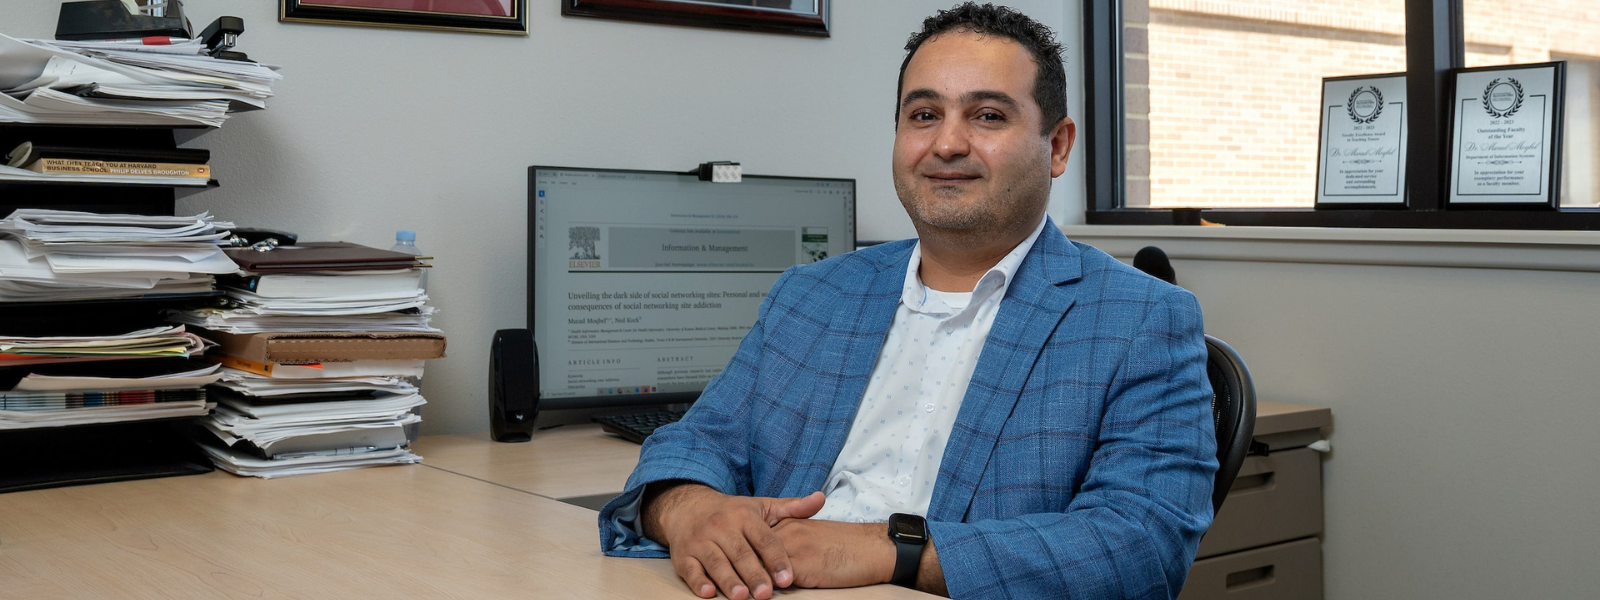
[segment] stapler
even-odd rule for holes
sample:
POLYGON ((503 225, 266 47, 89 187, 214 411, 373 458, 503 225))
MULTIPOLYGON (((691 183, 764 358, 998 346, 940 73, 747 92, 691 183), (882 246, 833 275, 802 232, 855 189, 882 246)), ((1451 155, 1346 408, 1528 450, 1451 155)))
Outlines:
POLYGON ((245 53, 230 51, 236 45, 238 36, 244 32, 244 24, 241 18, 230 16, 224 16, 219 18, 203 30, 200 37, 208 49, 208 53, 215 58, 243 61, 250 61, 245 53))

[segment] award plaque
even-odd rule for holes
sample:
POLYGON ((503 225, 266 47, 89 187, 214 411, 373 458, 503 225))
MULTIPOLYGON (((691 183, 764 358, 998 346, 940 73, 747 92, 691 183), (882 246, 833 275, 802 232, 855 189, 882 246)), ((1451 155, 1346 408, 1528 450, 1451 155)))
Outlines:
POLYGON ((1407 127, 1406 77, 1404 73, 1324 78, 1323 83, 1316 208, 1405 208, 1407 199, 1406 173, 1407 127))
POLYGON ((1455 73, 1449 194, 1447 208, 1520 208, 1553 209, 1558 207, 1563 111, 1565 62, 1463 69, 1455 73))

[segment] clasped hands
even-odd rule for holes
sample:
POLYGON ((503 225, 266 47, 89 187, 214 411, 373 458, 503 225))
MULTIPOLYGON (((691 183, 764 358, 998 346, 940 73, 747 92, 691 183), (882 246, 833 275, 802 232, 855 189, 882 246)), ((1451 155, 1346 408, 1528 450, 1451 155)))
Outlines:
POLYGON ((714 598, 719 589, 731 600, 767 600, 775 589, 793 586, 812 588, 856 587, 888 582, 892 578, 896 552, 884 523, 846 523, 811 519, 825 504, 821 491, 802 498, 763 498, 725 495, 699 483, 672 483, 663 490, 648 490, 641 517, 643 534, 668 547, 676 574, 701 598, 714 598))

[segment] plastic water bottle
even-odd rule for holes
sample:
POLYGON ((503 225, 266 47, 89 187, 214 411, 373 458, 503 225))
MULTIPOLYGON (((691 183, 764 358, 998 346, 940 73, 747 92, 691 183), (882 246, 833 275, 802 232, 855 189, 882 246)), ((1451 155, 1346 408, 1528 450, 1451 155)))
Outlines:
MULTIPOLYGON (((415 244, 416 235, 415 231, 409 230, 398 230, 396 233, 396 242, 394 246, 390 248, 391 251, 404 253, 409 255, 418 256, 422 254, 415 244)), ((427 269, 422 269, 421 277, 419 280, 419 287, 426 291, 428 279, 428 273, 427 269)))

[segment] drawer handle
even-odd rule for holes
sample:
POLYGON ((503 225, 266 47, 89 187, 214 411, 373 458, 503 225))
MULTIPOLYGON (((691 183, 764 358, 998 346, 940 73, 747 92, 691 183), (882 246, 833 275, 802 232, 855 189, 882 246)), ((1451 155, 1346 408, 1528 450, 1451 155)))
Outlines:
POLYGON ((1262 567, 1231 573, 1226 576, 1225 583, 1226 591, 1232 592, 1247 588, 1263 586, 1271 584, 1275 577, 1275 565, 1268 565, 1262 567))
POLYGON ((1229 491, 1229 495, 1249 493, 1264 491, 1269 491, 1275 487, 1275 471, 1245 476, 1237 477, 1229 491))

